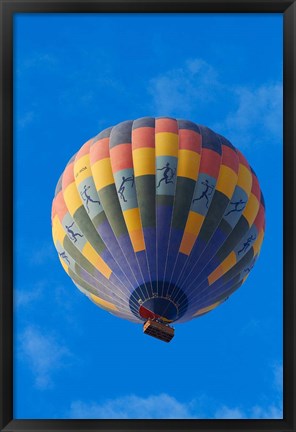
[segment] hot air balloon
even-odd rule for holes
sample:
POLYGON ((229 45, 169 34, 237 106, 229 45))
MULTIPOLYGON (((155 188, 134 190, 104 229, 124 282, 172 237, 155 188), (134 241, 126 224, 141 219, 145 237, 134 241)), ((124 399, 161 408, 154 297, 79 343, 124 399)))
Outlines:
POLYGON ((116 316, 143 325, 144 332, 167 342, 175 335, 171 324, 185 322, 204 315, 222 303, 245 282, 258 257, 264 236, 265 224, 265 212, 264 201, 256 175, 241 152, 225 138, 207 127, 188 121, 165 117, 156 118, 146 117, 131 121, 126 121, 104 130, 84 144, 70 160, 58 181, 52 206, 52 227, 53 239, 61 264, 79 290, 98 306, 116 316))

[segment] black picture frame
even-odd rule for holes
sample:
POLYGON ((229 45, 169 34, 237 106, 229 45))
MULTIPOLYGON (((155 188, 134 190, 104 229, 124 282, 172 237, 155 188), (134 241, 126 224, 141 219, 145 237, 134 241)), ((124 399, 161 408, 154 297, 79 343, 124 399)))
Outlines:
POLYGON ((296 402, 295 398, 296 380, 295 355, 296 351, 295 330, 296 304, 294 291, 296 262, 294 249, 295 239, 295 178, 296 160, 294 147, 296 142, 295 117, 296 85, 296 58, 295 54, 296 38, 296 7, 295 0, 190 0, 184 1, 176 0, 125 1, 75 0, 71 1, 47 0, 0 0, 1 56, 1 110, 0 122, 1 144, 0 148, 1 178, 0 182, 1 194, 0 233, 1 255, 0 267, 1 283, 0 318, 0 425, 1 431, 73 431, 77 430, 90 431, 159 431, 163 430, 178 431, 241 431, 296 431, 296 402), (284 20, 284 188, 284 230, 283 234, 284 250, 284 276, 283 280, 284 292, 284 312, 283 316, 284 340, 283 365, 284 375, 283 420, 277 420, 54 420, 13 420, 13 48, 13 13, 33 13, 66 12, 70 13, 97 12, 167 12, 260 13, 282 13, 284 20))

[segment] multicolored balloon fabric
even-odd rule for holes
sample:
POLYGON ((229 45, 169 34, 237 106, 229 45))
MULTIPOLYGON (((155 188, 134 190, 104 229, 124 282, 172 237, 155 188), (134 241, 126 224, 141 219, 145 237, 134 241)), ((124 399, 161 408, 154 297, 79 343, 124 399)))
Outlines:
POLYGON ((258 257, 264 236, 265 224, 265 209, 263 196, 256 175, 241 152, 225 138, 206 127, 187 120, 178 120, 167 117, 146 117, 131 121, 125 121, 102 131, 95 137, 86 142, 70 160, 58 182, 52 206, 52 224, 53 240, 63 267, 79 290, 97 305, 118 317, 143 324, 149 318, 165 324, 185 322, 201 316, 217 307, 245 282, 258 257))

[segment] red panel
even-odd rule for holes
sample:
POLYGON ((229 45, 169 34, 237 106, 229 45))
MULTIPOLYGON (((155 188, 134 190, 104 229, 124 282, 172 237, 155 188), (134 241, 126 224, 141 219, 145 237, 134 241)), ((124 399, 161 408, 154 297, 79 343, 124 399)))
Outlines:
POLYGON ((121 170, 132 168, 133 168, 132 151, 130 142, 126 144, 120 144, 110 149, 110 155, 113 174, 121 170))
POLYGON ((89 153, 90 146, 93 140, 93 138, 89 140, 88 140, 81 148, 76 155, 75 161, 76 159, 76 161, 80 158, 84 156, 89 153))
POLYGON ((246 159, 243 155, 239 150, 237 150, 237 154, 239 158, 239 163, 243 165, 249 169, 250 171, 250 167, 246 159))
POLYGON ((67 165, 63 174, 62 181, 62 189, 64 189, 70 184, 74 182, 74 162, 71 162, 71 163, 67 165))
POLYGON ((100 140, 99 140, 90 147, 90 157, 91 165, 92 165, 99 160, 105 159, 110 157, 109 148, 109 138, 104 138, 100 140))
POLYGON ((236 152, 229 147, 224 145, 222 145, 222 164, 230 168, 236 173, 238 173, 239 165, 239 160, 236 152))
POLYGON ((169 132, 173 133, 178 134, 178 124, 176 120, 174 119, 165 118, 155 119, 155 133, 164 132, 169 132))
POLYGON ((61 221, 62 221, 66 213, 68 213, 68 210, 65 203, 62 192, 61 190, 56 196, 54 202, 55 213, 57 214, 60 220, 61 221))
POLYGON ((138 148, 148 147, 150 148, 154 148, 155 146, 155 129, 151 127, 143 127, 135 129, 132 132, 132 149, 134 150, 138 148))
POLYGON ((146 319, 150 318, 153 319, 160 318, 160 315, 157 315, 148 309, 142 306, 141 306, 139 310, 140 315, 141 317, 146 319))
POLYGON ((52 203, 51 219, 52 221, 57 213, 55 207, 55 198, 52 203))
POLYGON ((261 194, 259 183, 257 178, 252 172, 252 187, 251 192, 254 196, 255 195, 259 202, 260 202, 261 194))
POLYGON ((217 179, 219 173, 221 161, 221 156, 216 152, 212 150, 203 147, 201 156, 200 173, 204 173, 217 179))
POLYGON ((261 205, 260 204, 259 210, 255 219, 254 223, 258 231, 259 233, 261 229, 265 227, 265 210, 263 206, 261 205))
POLYGON ((184 129, 180 129, 179 132, 179 149, 184 149, 193 151, 200 154, 201 152, 201 145, 202 139, 201 135, 196 132, 192 130, 184 129))

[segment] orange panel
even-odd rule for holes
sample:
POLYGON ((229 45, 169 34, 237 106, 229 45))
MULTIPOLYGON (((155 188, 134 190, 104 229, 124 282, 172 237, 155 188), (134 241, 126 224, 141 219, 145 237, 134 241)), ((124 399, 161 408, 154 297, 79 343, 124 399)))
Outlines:
POLYGON ((197 236, 188 232, 184 232, 182 240, 179 251, 180 252, 185 254, 188 255, 190 254, 196 240, 197 236))

